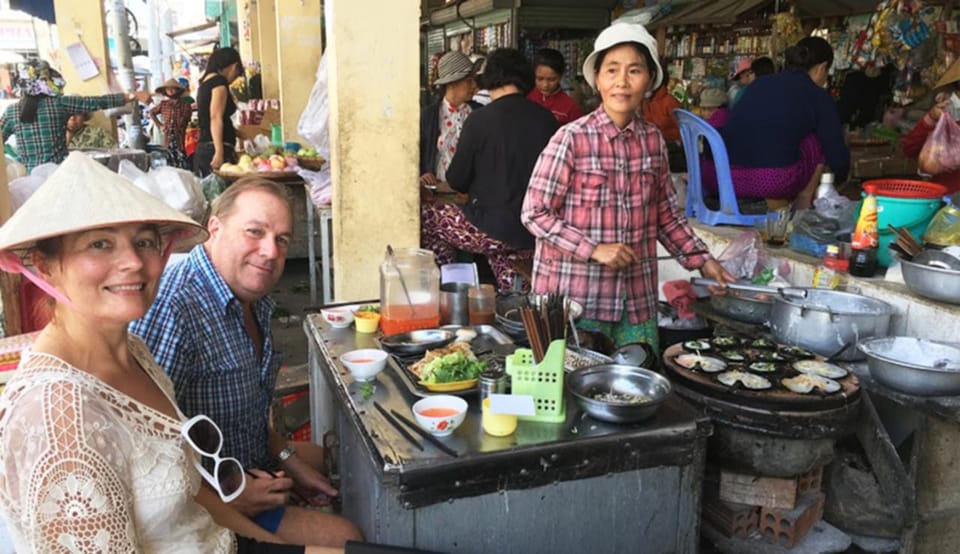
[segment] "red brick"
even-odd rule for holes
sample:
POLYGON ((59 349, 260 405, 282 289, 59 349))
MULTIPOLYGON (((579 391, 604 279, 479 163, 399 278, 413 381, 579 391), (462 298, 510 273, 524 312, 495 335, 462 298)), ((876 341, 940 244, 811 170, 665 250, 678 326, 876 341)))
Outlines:
POLYGON ((803 539, 809 531, 822 517, 825 498, 823 493, 818 492, 800 497, 795 508, 791 510, 781 510, 762 507, 760 511, 760 520, 759 525, 761 535, 766 542, 779 545, 786 548, 791 548, 803 539))
POLYGON ((747 538, 759 529, 759 507, 726 502, 718 499, 705 496, 702 501, 702 514, 705 520, 718 531, 728 537, 747 538))

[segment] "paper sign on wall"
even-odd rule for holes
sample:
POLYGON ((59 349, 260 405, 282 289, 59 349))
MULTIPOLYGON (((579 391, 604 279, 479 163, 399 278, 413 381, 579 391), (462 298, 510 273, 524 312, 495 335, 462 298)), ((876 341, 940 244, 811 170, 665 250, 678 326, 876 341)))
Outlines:
POLYGON ((84 44, 80 40, 66 47, 67 54, 80 78, 85 81, 97 76, 100 72, 98 67, 94 62, 84 44))

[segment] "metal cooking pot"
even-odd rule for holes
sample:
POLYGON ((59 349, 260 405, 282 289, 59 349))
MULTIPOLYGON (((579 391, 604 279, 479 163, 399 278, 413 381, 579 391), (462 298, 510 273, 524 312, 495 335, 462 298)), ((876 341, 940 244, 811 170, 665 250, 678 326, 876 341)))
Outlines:
POLYGON ((858 347, 867 355, 868 367, 873 378, 891 388, 911 394, 927 396, 936 395, 960 395, 960 349, 959 345, 908 337, 887 337, 863 341, 858 347))
POLYGON ((960 271, 938 267, 921 263, 917 263, 916 258, 912 261, 901 258, 901 265, 904 282, 911 291, 921 296, 953 304, 960 304, 960 271))
MULTIPOLYGON (((796 345, 824 356, 830 355, 848 343, 855 344, 866 338, 887 336, 893 308, 886 302, 856 294, 826 289, 807 289, 806 298, 779 296, 774 296, 770 319, 771 330, 774 340, 781 343, 796 345)), ((858 360, 864 358, 859 349, 848 348, 835 359, 842 361, 858 360)))
POLYGON ((724 295, 711 295, 710 302, 712 308, 722 315, 738 321, 757 324, 766 323, 769 319, 772 306, 772 301, 769 294, 730 290, 724 295))

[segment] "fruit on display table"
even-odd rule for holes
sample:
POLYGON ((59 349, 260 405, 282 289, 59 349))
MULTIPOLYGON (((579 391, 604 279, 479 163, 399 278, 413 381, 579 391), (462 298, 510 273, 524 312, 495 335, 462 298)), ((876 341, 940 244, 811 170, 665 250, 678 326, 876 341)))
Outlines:
POLYGON ((280 153, 266 151, 258 155, 254 156, 247 154, 242 154, 236 164, 226 163, 222 164, 219 170, 222 173, 242 175, 243 174, 259 172, 280 172, 284 171, 291 172, 297 171, 298 163, 296 155, 292 152, 283 152, 281 149, 280 153))

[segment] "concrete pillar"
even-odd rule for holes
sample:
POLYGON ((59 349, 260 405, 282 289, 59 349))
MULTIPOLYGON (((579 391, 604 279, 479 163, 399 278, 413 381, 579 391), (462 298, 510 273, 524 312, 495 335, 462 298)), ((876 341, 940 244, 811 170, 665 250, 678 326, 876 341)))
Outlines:
POLYGON ((418 100, 419 78, 419 0, 396 0, 377 2, 375 10, 367 3, 354 0, 326 0, 324 4, 329 75, 331 156, 333 185, 333 217, 335 296, 339 301, 379 297, 379 267, 387 243, 397 247, 410 247, 419 245, 419 189, 418 184, 419 104, 418 100))
POLYGON ((268 98, 280 98, 279 83, 278 42, 276 20, 276 8, 277 0, 257 0, 256 5, 259 51, 258 60, 261 65, 263 97, 268 98))
POLYGON ((109 65, 105 18, 102 3, 93 1, 61 0, 54 0, 54 4, 61 58, 60 62, 61 72, 66 81, 65 93, 81 95, 102 95, 110 92, 108 76, 109 72, 109 65), (66 54, 66 48, 79 40, 83 42, 90 55, 100 68, 100 74, 86 82, 81 80, 66 54))
POLYGON ((259 61, 259 35, 257 11, 258 0, 240 0, 237 4, 238 38, 238 49, 245 64, 254 61, 259 61))
MULTIPOLYGON (((19 294, 20 275, 0 271, 0 306, 2 310, 4 337, 21 333, 21 316, 19 294)), ((4 223, 10 216, 12 212, 5 166, 5 157, 0 154, 0 224, 4 223)))
POLYGON ((296 132, 299 120, 310 96, 316 77, 316 71, 322 51, 322 9, 321 0, 274 0, 276 4, 276 15, 278 51, 284 54, 279 59, 279 90, 283 133, 285 141, 306 142, 296 132))

